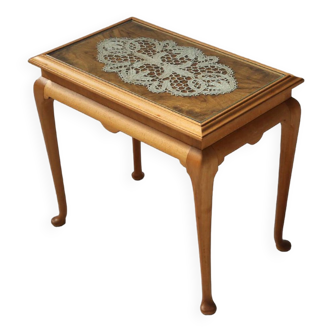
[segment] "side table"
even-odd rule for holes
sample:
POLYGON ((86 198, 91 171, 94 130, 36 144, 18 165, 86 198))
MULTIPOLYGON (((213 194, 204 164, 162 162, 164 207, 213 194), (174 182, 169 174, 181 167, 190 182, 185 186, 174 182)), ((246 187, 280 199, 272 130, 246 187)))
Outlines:
POLYGON ((203 314, 215 314, 216 306, 212 298, 210 249, 211 245, 211 221, 213 182, 219 166, 227 155, 244 145, 257 143, 265 131, 280 123, 282 127, 278 192, 276 211, 274 237, 277 248, 281 251, 288 251, 291 247, 290 242, 283 239, 283 227, 300 119, 300 104, 291 97, 291 90, 304 80, 294 76, 158 27, 135 18, 130 18, 95 33, 32 58, 28 61, 41 68, 41 77, 34 84, 35 98, 53 177, 60 213, 52 219, 53 226, 61 226, 65 224, 67 208, 57 141, 53 105, 55 99, 101 122, 106 129, 114 133, 120 131, 133 137, 134 171, 132 175, 136 181, 144 177, 141 167, 140 142, 148 144, 178 159, 186 169, 192 181, 195 203, 202 283, 202 297, 201 310, 203 314))

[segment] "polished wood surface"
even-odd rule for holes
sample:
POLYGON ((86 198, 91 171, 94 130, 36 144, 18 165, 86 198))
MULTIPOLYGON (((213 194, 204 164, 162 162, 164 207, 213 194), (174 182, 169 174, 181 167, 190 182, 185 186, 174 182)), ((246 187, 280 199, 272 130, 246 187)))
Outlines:
POLYGON ((291 247, 291 243, 283 238, 283 232, 287 202, 301 113, 299 103, 291 97, 291 92, 294 87, 303 82, 303 79, 270 68, 168 31, 136 19, 129 19, 76 42, 52 51, 52 56, 45 54, 33 58, 29 61, 42 69, 42 77, 35 82, 34 89, 36 102, 50 163, 59 206, 59 215, 52 219, 53 226, 62 226, 66 220, 67 208, 56 134, 53 105, 55 99, 101 122, 104 127, 112 133, 123 132, 133 138, 133 151, 134 171, 131 176, 137 181, 144 177, 141 162, 141 142, 156 148, 178 159, 186 169, 191 179, 194 195, 201 270, 202 290, 201 310, 203 314, 210 315, 215 313, 216 307, 212 297, 211 266, 211 229, 213 186, 218 167, 223 162, 225 157, 245 144, 256 144, 266 131, 278 124, 282 126, 278 191, 275 220, 274 237, 278 251, 288 251, 291 247), (184 108, 189 106, 182 100, 179 104, 183 111, 171 110, 172 97, 158 96, 162 98, 157 102, 144 95, 144 91, 136 91, 125 88, 119 82, 112 84, 87 72, 98 69, 89 63, 92 53, 88 52, 74 55, 75 47, 86 47, 87 43, 96 42, 96 38, 103 38, 111 33, 121 34, 125 31, 132 33, 149 34, 156 39, 170 36, 181 45, 194 44, 212 55, 218 53, 226 61, 234 61, 231 66, 237 66, 238 74, 242 81, 239 92, 248 95, 227 107, 218 114, 214 114, 215 106, 223 104, 213 102, 211 98, 196 98, 196 106, 197 112, 202 109, 201 115, 205 120, 198 115, 194 121, 195 114, 185 114, 184 108), (269 83, 259 90, 258 84, 273 79, 271 75, 279 75, 275 82, 269 83), (73 65, 65 64, 63 60, 74 61, 73 65), (87 66, 81 69, 76 66, 87 66), (256 81, 249 75, 256 77, 256 81))
POLYGON ((150 27, 141 22, 130 20, 102 32, 49 53, 50 56, 92 75, 145 98, 180 114, 188 117, 198 122, 203 122, 214 116, 230 106, 278 80, 282 79, 285 75, 284 73, 266 68, 229 55, 217 50, 199 45, 188 40, 171 35, 159 29, 150 27), (201 49, 206 55, 219 57, 220 63, 225 64, 233 69, 238 83, 238 88, 233 92, 222 95, 210 96, 204 95, 188 97, 173 96, 168 93, 151 93, 146 87, 123 82, 120 78, 117 73, 110 73, 102 71, 104 64, 97 61, 97 44, 103 40, 112 37, 127 37, 132 38, 143 37, 152 38, 160 41, 165 40, 174 40, 178 45, 194 47, 201 49))
POLYGON ((150 145, 178 159, 184 166, 190 146, 179 141, 154 129, 128 117, 118 113, 87 98, 48 80, 41 78, 39 79, 45 82, 44 94, 45 98, 52 98, 85 114, 99 121, 109 130, 113 132, 117 132, 120 131, 140 141, 150 145))
POLYGON ((277 248, 281 251, 289 251, 291 248, 291 243, 288 241, 283 239, 283 230, 286 210, 290 183, 296 146, 300 121, 301 111, 299 103, 293 98, 287 101, 289 115, 285 121, 281 122, 282 129, 281 134, 280 164, 279 169, 279 173, 278 190, 274 236, 277 248))
POLYGON ((213 146, 202 151, 194 148, 189 151, 186 164, 187 171, 191 179, 193 188, 195 204, 196 218, 200 257, 202 288, 202 294, 201 311, 203 314, 210 315, 215 313, 217 308, 212 298, 211 273, 211 227, 212 205, 213 181, 218 169, 218 158, 213 146))
POLYGON ((46 146, 54 183, 59 207, 59 214, 52 219, 52 224, 57 227, 64 225, 66 221, 67 207, 62 173, 59 153, 57 139, 54 115, 54 110, 53 106, 54 100, 50 98, 44 98, 44 90, 47 81, 42 78, 35 82, 34 87, 34 94, 37 108, 44 138, 46 146))
POLYGON ((138 181, 144 178, 144 173, 142 172, 141 159, 141 142, 133 138, 132 141, 133 145, 133 149, 134 167, 134 171, 132 174, 133 179, 137 181, 138 181))
MULTIPOLYGON (((192 146, 203 149, 262 114, 267 110, 276 106, 289 98, 294 87, 303 82, 302 79, 206 44, 153 25, 135 18, 131 18, 112 26, 68 44, 30 59, 29 62, 41 68, 43 76, 58 84, 125 115, 192 146), (159 94, 150 93, 145 87, 126 84, 120 80, 118 84, 124 84, 132 89, 140 88, 140 91, 126 89, 60 60, 47 54, 66 56, 79 62, 83 61, 74 56, 60 53, 73 47, 79 47, 80 43, 86 43, 108 33, 117 31, 122 26, 136 26, 141 27, 141 34, 150 33, 155 37, 161 36, 175 40, 181 45, 193 45, 203 50, 208 54, 221 56, 230 65, 235 66, 239 88, 232 93, 218 96, 202 96, 186 98, 182 97, 172 97, 169 93, 159 94), (193 105, 200 114, 206 113, 207 117, 202 123, 200 118, 194 120, 177 110, 153 100, 153 98, 161 98, 162 102, 169 100, 177 107, 184 109, 188 107, 189 112, 193 105), (282 77, 266 85, 263 76, 272 74, 282 77), (220 105, 225 101, 228 106, 223 110, 220 105), (190 107, 187 101, 192 99, 196 101, 190 107), (237 93, 241 93, 233 101, 229 100, 237 93), (255 69, 262 74, 253 73, 255 69), (255 87, 251 91, 250 84, 255 87), (261 89, 256 90, 260 84, 261 89)), ((87 50, 87 54, 81 53, 78 58, 83 57, 88 63, 81 66, 95 67, 102 66, 87 50)), ((104 74, 113 75, 112 81, 118 79, 117 74, 111 73, 104 74)))

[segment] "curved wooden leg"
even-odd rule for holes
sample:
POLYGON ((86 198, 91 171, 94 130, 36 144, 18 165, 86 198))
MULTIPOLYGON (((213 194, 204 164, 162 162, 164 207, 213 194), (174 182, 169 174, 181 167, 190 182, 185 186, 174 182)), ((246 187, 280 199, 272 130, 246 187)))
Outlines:
POLYGON ((134 164, 134 171, 132 174, 133 179, 138 181, 144 178, 144 173, 142 172, 141 161, 141 143, 140 141, 133 138, 132 140, 133 144, 133 148, 134 164))
POLYGON ((218 168, 218 160, 213 149, 209 148, 202 151, 192 148, 191 149, 187 158, 186 166, 188 174, 190 175, 193 187, 194 194, 198 237, 200 257, 202 288, 202 295, 201 312, 206 315, 211 315, 215 313, 217 308, 212 298, 211 281, 211 219, 213 184, 214 178, 218 168))
POLYGON ((281 123, 282 128, 281 131, 281 142, 280 159, 279 174, 278 193, 276 210, 276 214, 274 236, 277 249, 281 251, 289 251, 291 248, 291 243, 288 241, 283 239, 283 229, 290 183, 293 164, 299 127, 301 111, 299 103, 295 99, 291 98, 286 102, 289 109, 289 116, 286 121, 281 123))
POLYGON ((63 181, 58 147, 54 115, 53 102, 53 98, 45 99, 44 96, 45 79, 41 78, 34 83, 34 92, 36 104, 44 137, 51 169, 57 197, 59 209, 59 215, 54 217, 51 222, 56 227, 64 225, 66 220, 67 210, 66 200, 63 181))

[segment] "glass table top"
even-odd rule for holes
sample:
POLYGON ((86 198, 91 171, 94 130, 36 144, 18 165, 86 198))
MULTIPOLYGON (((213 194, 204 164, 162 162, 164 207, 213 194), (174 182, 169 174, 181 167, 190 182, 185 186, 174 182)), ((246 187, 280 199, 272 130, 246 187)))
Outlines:
POLYGON ((77 69, 115 86, 130 92, 199 123, 203 123, 240 101, 285 77, 284 73, 278 71, 217 49, 185 38, 164 30, 156 28, 134 20, 130 20, 94 34, 48 53, 47 55, 77 69))

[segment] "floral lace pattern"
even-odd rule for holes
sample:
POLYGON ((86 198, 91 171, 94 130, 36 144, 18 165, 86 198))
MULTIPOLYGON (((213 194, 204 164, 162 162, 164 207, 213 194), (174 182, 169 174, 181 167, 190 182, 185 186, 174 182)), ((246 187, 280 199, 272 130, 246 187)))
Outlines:
POLYGON ((117 73, 122 80, 127 83, 146 86, 149 91, 156 93, 166 92, 176 96, 218 95, 233 92, 237 87, 237 83, 235 79, 231 68, 218 62, 219 58, 215 56, 207 56, 199 49, 192 47, 179 46, 172 40, 159 41, 154 39, 141 37, 142 38, 112 38, 104 40, 97 44, 98 55, 97 57, 98 61, 105 64, 103 71, 117 73))

